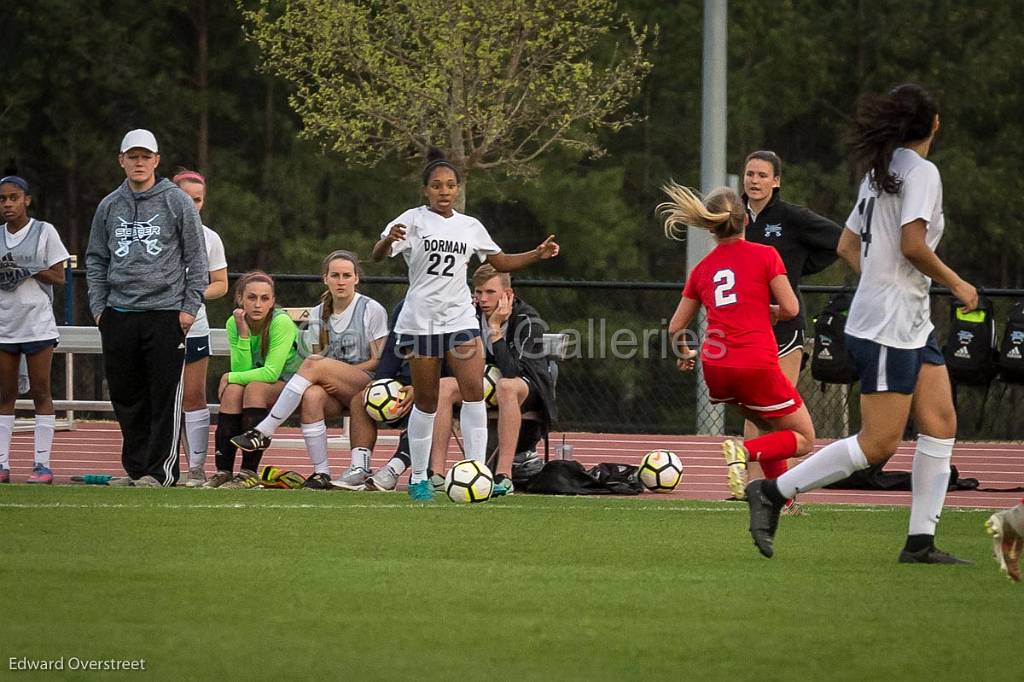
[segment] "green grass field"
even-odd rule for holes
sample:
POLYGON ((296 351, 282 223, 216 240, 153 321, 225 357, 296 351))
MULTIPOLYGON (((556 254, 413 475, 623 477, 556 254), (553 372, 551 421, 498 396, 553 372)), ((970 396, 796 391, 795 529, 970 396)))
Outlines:
POLYGON ((810 517, 782 519, 775 560, 761 559, 747 536, 745 505, 672 501, 648 495, 635 499, 512 497, 469 508, 442 501, 416 506, 403 495, 260 491, 213 491, 5 486, 0 493, 1 576, 0 679, 83 679, 98 674, 8 672, 10 658, 145 659, 149 679, 497 679, 1020 680, 1024 673, 1019 647, 1024 616, 1024 590, 999 575, 981 526, 988 512, 946 510, 939 546, 978 562, 970 567, 899 566, 895 561, 908 518, 906 509, 809 506, 810 517))

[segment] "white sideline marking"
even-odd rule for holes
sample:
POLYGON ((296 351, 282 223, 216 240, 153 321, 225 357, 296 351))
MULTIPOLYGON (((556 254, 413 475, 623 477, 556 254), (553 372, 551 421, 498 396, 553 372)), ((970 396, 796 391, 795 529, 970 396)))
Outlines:
MULTIPOLYGON (((251 503, 246 502, 182 504, 162 503, 146 504, 104 503, 71 503, 53 502, 49 503, 0 503, 0 508, 18 509, 217 509, 331 510, 398 509, 465 509, 466 505, 446 504, 424 507, 417 504, 348 504, 344 505, 251 503)), ((727 507, 695 507, 640 505, 636 506, 614 506, 595 507, 599 511, 623 512, 732 513, 747 513, 747 507, 738 505, 727 507)), ((851 505, 833 506, 809 505, 813 511, 844 513, 859 513, 904 512, 906 508, 893 506, 869 506, 851 505)), ((564 511, 566 506, 506 506, 498 504, 485 505, 487 509, 511 511, 564 511)), ((987 511, 979 508, 952 508, 944 508, 943 513, 972 513, 987 511)), ((575 499, 592 499, 584 497, 575 499)))

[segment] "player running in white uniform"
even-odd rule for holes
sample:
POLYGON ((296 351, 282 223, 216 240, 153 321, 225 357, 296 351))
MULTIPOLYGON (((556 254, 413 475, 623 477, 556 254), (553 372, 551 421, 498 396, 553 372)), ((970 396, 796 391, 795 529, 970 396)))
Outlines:
POLYGON ((866 170, 855 205, 840 239, 838 252, 861 276, 846 326, 846 344, 860 378, 862 429, 857 435, 830 444, 774 481, 755 481, 747 487, 751 535, 761 554, 771 557, 779 512, 786 499, 848 477, 854 472, 887 461, 896 450, 911 411, 919 431, 912 469, 913 496, 907 540, 897 560, 901 563, 969 564, 934 547, 934 536, 948 483, 957 425, 949 378, 930 320, 929 290, 932 280, 948 286, 967 311, 977 307, 977 291, 941 261, 934 252, 943 232, 942 187, 938 169, 926 159, 939 126, 938 110, 926 91, 918 85, 902 84, 884 96, 867 96, 858 109, 852 154, 860 170, 866 170))

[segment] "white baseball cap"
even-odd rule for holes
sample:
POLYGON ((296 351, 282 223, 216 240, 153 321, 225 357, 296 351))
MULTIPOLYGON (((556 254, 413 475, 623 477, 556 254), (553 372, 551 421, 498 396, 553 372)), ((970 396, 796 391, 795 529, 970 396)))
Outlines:
POLYGON ((121 142, 120 151, 122 153, 134 148, 142 148, 150 151, 154 153, 158 153, 158 147, 156 138, 150 131, 143 129, 135 129, 127 133, 121 142))

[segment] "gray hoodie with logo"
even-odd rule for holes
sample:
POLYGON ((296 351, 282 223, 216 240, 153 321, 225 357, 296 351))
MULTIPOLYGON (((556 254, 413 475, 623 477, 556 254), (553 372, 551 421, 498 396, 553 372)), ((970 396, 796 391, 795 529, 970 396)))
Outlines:
POLYGON ((178 310, 195 315, 203 302, 203 293, 208 283, 207 259, 201 220, 193 201, 171 181, 165 178, 143 193, 134 193, 125 182, 100 202, 93 220, 86 257, 88 292, 91 312, 95 318, 108 307, 132 311, 178 310))

